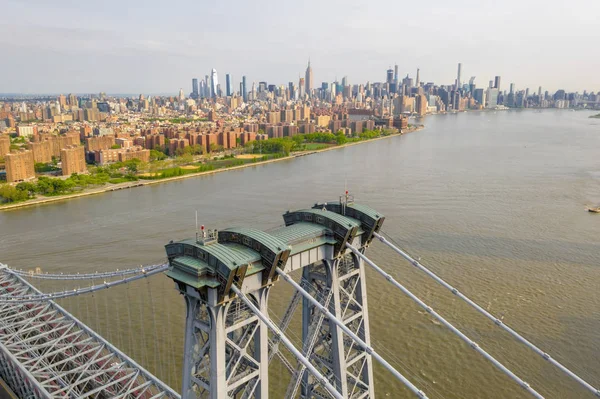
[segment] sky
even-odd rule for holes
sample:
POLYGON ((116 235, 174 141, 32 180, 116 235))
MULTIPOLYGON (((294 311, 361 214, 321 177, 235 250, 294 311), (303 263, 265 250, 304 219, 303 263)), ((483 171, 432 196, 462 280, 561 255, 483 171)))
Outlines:
POLYGON ((486 87, 496 74, 502 77, 501 90, 513 82, 518 89, 538 90, 600 91, 600 41, 600 0, 439 0, 417 1, 377 0, 362 1, 348 0, 212 0, 119 0, 86 1, 75 0, 1 0, 0 47, 0 93, 116 93, 175 94, 182 87, 187 94, 191 91, 191 79, 210 75, 211 68, 216 68, 223 87, 226 73, 231 73, 236 91, 242 75, 246 75, 249 83, 263 81, 277 85, 299 80, 310 57, 315 86, 347 76, 349 84, 384 81, 387 69, 398 64, 401 77, 407 74, 414 78, 419 67, 421 81, 439 84, 454 84, 458 63, 462 62, 462 82, 475 75, 477 87, 486 87))

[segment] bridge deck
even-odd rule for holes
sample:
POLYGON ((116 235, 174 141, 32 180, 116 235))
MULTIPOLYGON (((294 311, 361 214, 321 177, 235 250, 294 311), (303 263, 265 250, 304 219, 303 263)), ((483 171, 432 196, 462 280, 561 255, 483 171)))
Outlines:
MULTIPOLYGON (((4 303, 0 305, 0 376, 20 398, 57 398, 74 397, 121 398, 126 399, 179 398, 178 394, 109 343, 53 301, 32 303, 4 303)), ((0 295, 4 297, 39 294, 40 292, 20 277, 0 269, 0 295)))

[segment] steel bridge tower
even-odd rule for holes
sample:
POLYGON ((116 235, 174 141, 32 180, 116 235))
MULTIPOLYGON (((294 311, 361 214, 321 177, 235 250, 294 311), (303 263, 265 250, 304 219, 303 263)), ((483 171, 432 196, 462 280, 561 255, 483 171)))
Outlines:
MULTIPOLYGON (((278 337, 269 339, 268 327, 233 290, 243 293, 262 314, 268 316, 268 298, 270 289, 282 273, 286 274, 301 269, 301 286, 334 316, 337 322, 329 318, 304 296, 302 303, 302 347, 298 349, 321 375, 316 376, 301 363, 294 367, 284 356, 279 356, 292 375, 285 398, 328 398, 327 381, 344 398, 374 398, 372 356, 342 331, 339 321, 370 346, 369 325, 364 267, 362 259, 347 249, 346 243, 364 251, 383 224, 384 217, 371 208, 353 203, 352 197, 347 194, 338 201, 316 205, 312 208, 284 214, 285 227, 266 232, 248 228, 201 231, 192 239, 169 243, 166 248, 170 266, 167 275, 175 281, 178 290, 184 296, 187 309, 186 317, 182 399, 268 398, 268 363, 278 351, 278 337)), ((286 330, 301 297, 296 294, 292 298, 279 329, 286 330)))

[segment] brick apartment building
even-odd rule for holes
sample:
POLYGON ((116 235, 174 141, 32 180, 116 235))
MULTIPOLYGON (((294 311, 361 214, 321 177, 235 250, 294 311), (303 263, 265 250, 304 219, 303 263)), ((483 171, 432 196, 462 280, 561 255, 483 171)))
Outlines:
POLYGON ((114 135, 108 135, 110 136, 88 137, 85 141, 86 150, 92 152, 110 149, 116 143, 114 135))
POLYGON ((138 159, 144 162, 149 162, 150 158, 150 151, 140 146, 134 146, 129 148, 123 149, 109 149, 97 151, 95 153, 95 157, 96 161, 101 165, 105 165, 111 163, 118 162, 125 162, 134 159, 138 159))
POLYGON ((32 142, 28 144, 28 148, 32 151, 35 164, 36 163, 48 163, 52 161, 53 151, 53 147, 52 143, 48 140, 43 140, 45 141, 32 142))
POLYGON ((87 168, 85 158, 85 154, 84 147, 79 145, 79 146, 72 145, 62 149, 61 154, 62 174, 66 176, 70 176, 74 173, 87 173, 87 168))
POLYGON ((2 158, 7 154, 10 152, 10 137, 7 135, 0 135, 0 158, 2 158))
POLYGON ((6 177, 8 182, 17 182, 29 180, 35 178, 34 160, 32 151, 22 151, 15 153, 10 153, 5 155, 6 177))

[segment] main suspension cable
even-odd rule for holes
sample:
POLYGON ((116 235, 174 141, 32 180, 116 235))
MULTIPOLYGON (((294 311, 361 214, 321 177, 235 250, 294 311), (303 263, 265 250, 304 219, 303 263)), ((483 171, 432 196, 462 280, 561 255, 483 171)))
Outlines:
POLYGON ((508 326, 501 320, 490 313, 437 275, 429 269, 421 264, 416 260, 378 233, 374 233, 376 238, 400 255, 414 266, 425 273, 437 282, 449 290, 455 295, 464 301, 480 313, 492 321, 499 327, 506 331, 519 341, 531 349, 536 353, 590 391, 600 398, 600 390, 594 387, 562 364, 553 358, 547 353, 543 351, 524 337, 508 326))
POLYGON ((346 242, 346 245, 352 252, 363 260, 415 302, 459 337, 479 353, 491 362, 501 371, 507 375, 516 382, 533 396, 538 399, 543 399, 544 397, 530 386, 529 384, 517 376, 500 362, 483 349, 479 347, 479 345, 464 334, 436 312, 429 306, 402 285, 368 258, 356 248, 346 242))
POLYGON ((339 320, 321 304, 283 271, 277 268, 276 271, 282 278, 296 289, 305 298, 313 304, 318 310, 324 314, 339 327, 365 351, 379 362, 418 397, 423 399, 427 398, 424 392, 420 390, 405 377, 392 366, 371 347, 348 328, 344 323, 339 320))

